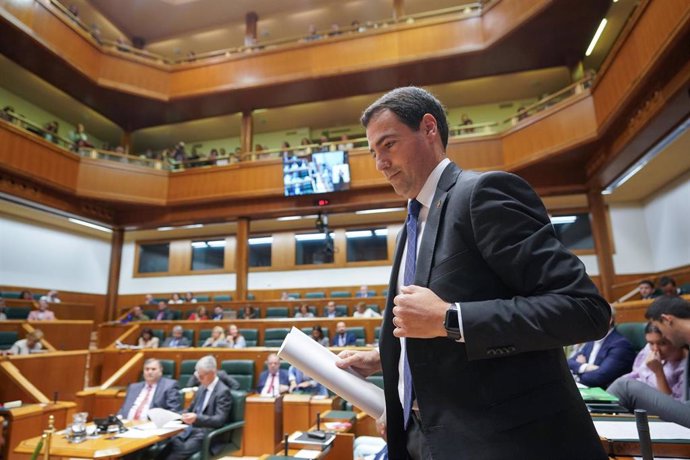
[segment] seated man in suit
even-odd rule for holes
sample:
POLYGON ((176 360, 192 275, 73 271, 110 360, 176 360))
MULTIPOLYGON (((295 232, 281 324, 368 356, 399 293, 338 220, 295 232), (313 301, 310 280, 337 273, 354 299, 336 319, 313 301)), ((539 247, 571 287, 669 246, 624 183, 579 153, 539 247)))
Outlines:
POLYGON ((183 329, 181 325, 177 325, 172 328, 171 336, 166 338, 162 346, 164 348, 185 348, 190 346, 190 342, 183 334, 183 329))
POLYGON ((280 360, 276 354, 270 354, 266 361, 267 369, 260 374, 257 387, 257 392, 262 396, 277 396, 288 391, 289 387, 289 381, 288 372, 285 370, 280 368, 280 360))
POLYGON ((352 346, 356 346, 356 337, 351 332, 347 332, 345 323, 341 321, 336 324, 336 333, 332 340, 332 346, 341 347, 352 346))
MULTIPOLYGON (((182 421, 189 426, 184 431, 173 438, 160 453, 157 458, 163 460, 181 460, 189 457, 201 449, 204 437, 211 431, 225 425, 228 419, 232 405, 232 395, 230 389, 218 378, 216 358, 209 355, 203 357, 196 363, 195 370, 201 385, 189 407, 182 415, 182 421)), ((211 444, 211 451, 214 455, 220 450, 218 444, 211 444)))
POLYGON ((324 314, 323 316, 327 318, 334 318, 342 316, 344 316, 338 312, 336 308, 336 305, 334 301, 329 301, 324 309, 324 314))
POLYGON ((642 280, 638 286, 638 290, 642 299, 652 299, 655 297, 654 294, 655 289, 654 284, 651 280, 642 280))
POLYGON ((633 362, 635 358, 635 353, 631 343, 615 329, 615 311, 612 309, 609 331, 602 339, 587 343, 568 359, 568 365, 579 382, 589 387, 600 387, 605 388, 617 378, 631 371, 633 362))
POLYGON ((289 383, 289 393, 306 394, 322 396, 328 396, 328 392, 327 388, 302 372, 302 371, 294 366, 290 366, 288 373, 289 383))
POLYGON ((166 321, 174 319, 174 315, 173 311, 168 308, 168 304, 161 300, 158 304, 158 311, 156 315, 152 320, 161 321, 166 321))
POLYGON ((161 408, 177 412, 181 409, 181 400, 177 381, 162 376, 163 369, 159 360, 151 358, 145 361, 143 368, 143 375, 144 381, 131 384, 128 387, 124 402, 118 413, 122 418, 130 420, 148 420, 147 416, 150 408, 161 408))

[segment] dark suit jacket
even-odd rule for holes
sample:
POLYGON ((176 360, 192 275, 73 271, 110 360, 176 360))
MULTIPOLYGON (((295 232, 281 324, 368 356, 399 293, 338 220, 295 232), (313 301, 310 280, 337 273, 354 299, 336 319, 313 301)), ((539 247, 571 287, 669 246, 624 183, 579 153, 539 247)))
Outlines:
MULTIPOLYGON (((352 346, 356 345, 356 338, 354 334, 350 332, 346 332, 345 335, 345 342, 346 340, 345 346, 352 346)), ((338 335, 337 334, 333 336, 331 343, 332 346, 338 346, 337 343, 338 339, 338 335)))
MULTIPOLYGON (((150 408, 164 408, 178 413, 181 409, 181 398, 179 392, 179 387, 177 381, 162 376, 158 383, 151 401, 150 408)), ((126 418, 138 396, 145 386, 145 382, 141 381, 129 385, 126 394, 124 403, 118 412, 122 417, 126 418)))
MULTIPOLYGON (((163 312, 163 317, 159 320, 174 320, 174 312, 171 310, 166 308, 163 312)), ((153 320, 158 320, 158 315, 160 314, 160 310, 158 310, 152 319, 153 320)))
MULTIPOLYGON (((183 337, 179 338, 176 347, 180 348, 185 347, 189 347, 190 343, 188 339, 187 338, 183 336, 183 337)), ((172 347, 172 341, 175 339, 172 337, 167 337, 163 343, 162 348, 168 347, 172 347)))
MULTIPOLYGON (((479 173, 463 171, 451 163, 443 172, 435 192, 418 252, 414 285, 428 287, 446 302, 460 302, 465 344, 445 338, 407 340, 408 357, 425 437, 434 459, 530 460, 549 459, 607 459, 569 370, 561 347, 600 338, 608 331, 610 309, 587 276, 583 264, 558 242, 544 206, 529 185, 517 176, 501 172, 479 173)), ((395 255, 380 339, 380 349, 386 399, 388 451, 391 459, 406 459, 406 437, 397 386, 400 341, 393 336, 392 310, 406 234, 403 227, 395 255)))
POLYGON ((582 355, 588 360, 593 348, 594 342, 589 342, 573 357, 568 360, 569 367, 574 374, 579 375, 579 379, 581 383, 590 387, 600 387, 605 388, 609 385, 617 378, 631 371, 636 354, 630 342, 623 336, 614 329, 604 340, 594 362, 599 368, 593 371, 580 374, 579 371, 581 364, 576 361, 577 355, 582 355))
MULTIPOLYGON (((257 386, 257 392, 260 394, 266 382, 266 381, 269 376, 268 370, 265 370, 260 374, 257 386)), ((279 369, 279 374, 278 376, 279 384, 284 385, 289 385, 289 375, 287 370, 283 369, 279 369)))
MULTIPOLYGON (((197 415, 197 419, 192 426, 190 437, 196 437, 226 425, 230 415, 230 411, 232 407, 232 395, 230 389, 219 379, 214 389, 203 412, 197 415)), ((202 394, 201 388, 196 394, 186 412, 193 412, 197 404, 197 400, 202 394)), ((211 452, 215 454, 218 450, 218 443, 211 443, 211 452)))

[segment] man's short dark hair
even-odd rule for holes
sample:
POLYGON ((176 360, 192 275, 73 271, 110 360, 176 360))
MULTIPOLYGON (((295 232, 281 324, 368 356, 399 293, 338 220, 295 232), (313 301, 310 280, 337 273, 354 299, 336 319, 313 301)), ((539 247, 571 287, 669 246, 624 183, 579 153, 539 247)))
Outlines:
POLYGON ((386 109, 394 113, 400 121, 414 131, 418 131, 423 117, 427 113, 432 115, 436 120, 444 149, 447 147, 449 129, 444 107, 438 99, 429 92, 421 88, 410 86, 395 89, 385 94, 366 109, 361 116, 361 123, 366 129, 373 116, 386 109))
POLYGON ((645 316, 648 320, 661 321, 661 314, 669 314, 679 318, 686 319, 690 318, 690 302, 680 297, 667 296, 663 296, 654 300, 647 310, 645 316))
POLYGON ((675 288, 676 284, 676 283, 674 279, 670 277, 665 276, 660 279, 659 284, 661 287, 666 286, 670 284, 674 286, 675 288))
POLYGON ((646 280, 642 280, 639 284, 640 285, 646 284, 647 285, 651 288, 654 289, 654 284, 651 280, 645 279, 646 280))

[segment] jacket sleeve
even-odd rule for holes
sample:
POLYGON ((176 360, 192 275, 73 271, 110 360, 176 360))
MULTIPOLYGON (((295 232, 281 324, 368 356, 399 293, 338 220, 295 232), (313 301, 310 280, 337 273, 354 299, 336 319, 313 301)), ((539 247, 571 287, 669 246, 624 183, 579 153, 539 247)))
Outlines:
POLYGON ((212 414, 198 414, 193 426, 205 428, 218 428, 223 426, 227 422, 232 404, 232 398, 230 390, 223 385, 222 388, 216 388, 215 401, 214 410, 212 414))
POLYGON ((164 395, 165 399, 165 408, 174 412, 180 412, 182 409, 182 404, 181 397, 178 384, 175 380, 171 380, 172 383, 168 386, 166 390, 164 395))
POLYGON ((486 350, 501 348, 505 353, 492 355, 496 357, 517 353, 559 348, 566 345, 591 341, 603 337, 609 328, 610 306, 600 296, 586 273, 583 263, 560 243, 541 200, 527 183, 517 176, 501 172, 482 174, 475 182, 470 193, 469 211, 471 234, 477 250, 490 269, 510 291, 517 293, 514 297, 462 302, 460 306, 466 348, 469 360, 493 357, 486 350))

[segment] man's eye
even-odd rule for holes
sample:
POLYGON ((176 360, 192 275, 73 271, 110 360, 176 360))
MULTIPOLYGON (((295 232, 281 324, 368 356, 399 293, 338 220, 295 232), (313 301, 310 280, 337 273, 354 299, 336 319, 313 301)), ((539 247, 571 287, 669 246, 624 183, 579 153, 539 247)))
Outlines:
POLYGON ((394 145, 394 142, 392 141, 388 142, 385 145, 386 148, 389 149, 394 145))

